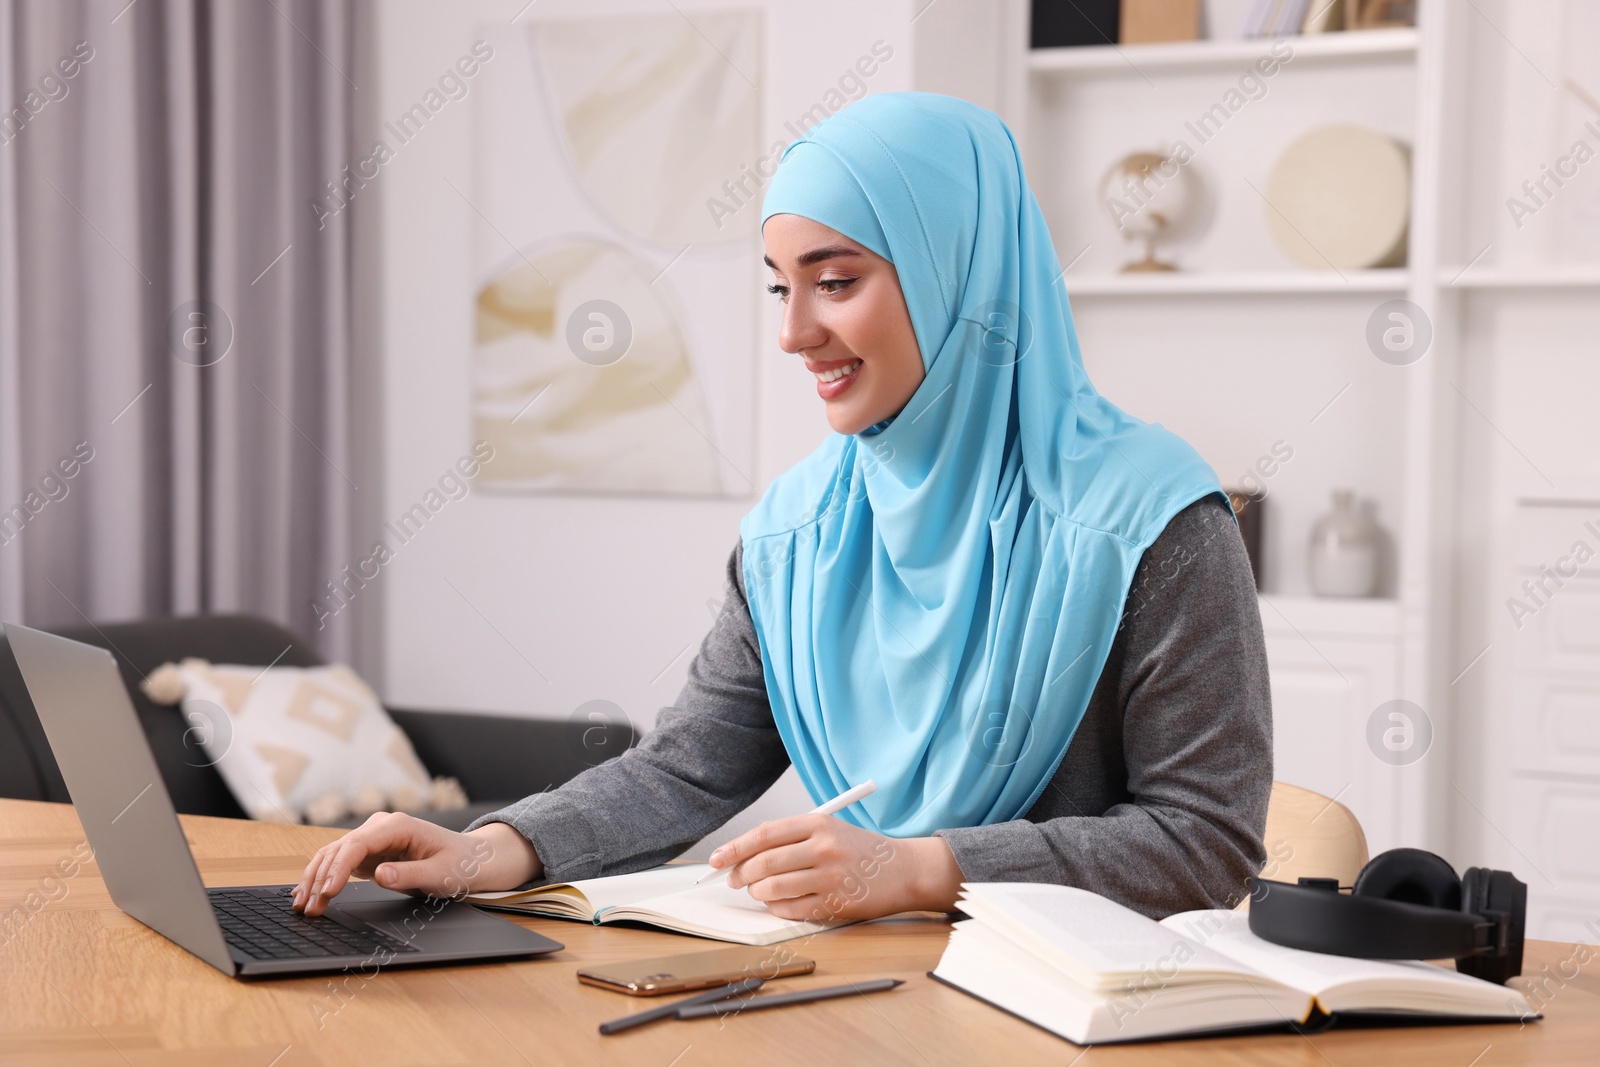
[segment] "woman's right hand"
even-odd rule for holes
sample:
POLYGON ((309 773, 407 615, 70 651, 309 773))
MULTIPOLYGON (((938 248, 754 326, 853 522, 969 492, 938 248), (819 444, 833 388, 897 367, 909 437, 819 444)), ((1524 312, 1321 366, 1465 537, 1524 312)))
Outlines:
POLYGON ((532 844, 508 824, 494 821, 468 833, 456 832, 404 813, 380 812, 370 816, 363 825, 316 851, 293 891, 293 909, 312 916, 323 914, 329 901, 343 889, 351 876, 371 878, 383 888, 454 898, 471 892, 509 889, 537 877, 543 867, 532 844))

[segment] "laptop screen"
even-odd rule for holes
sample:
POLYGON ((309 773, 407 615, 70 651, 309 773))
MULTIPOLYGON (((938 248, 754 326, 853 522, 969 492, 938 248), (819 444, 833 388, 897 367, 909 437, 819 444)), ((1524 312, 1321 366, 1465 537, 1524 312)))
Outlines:
POLYGON ((4 630, 112 900, 125 912, 230 975, 235 968, 155 759, 111 653, 104 649, 7 622, 4 630))

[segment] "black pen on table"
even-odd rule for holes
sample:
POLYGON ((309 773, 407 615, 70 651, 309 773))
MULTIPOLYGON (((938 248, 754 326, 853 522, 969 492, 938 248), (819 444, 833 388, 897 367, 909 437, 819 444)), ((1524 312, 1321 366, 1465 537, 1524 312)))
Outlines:
POLYGON ((732 1014, 888 990, 905 983, 902 979, 884 978, 869 981, 822 988, 800 990, 744 1000, 734 1003, 721 1000, 696 1004, 685 1002, 675 1010, 676 1019, 682 1020, 732 1014))
POLYGON ((697 995, 654 1007, 638 1013, 599 1024, 599 1032, 603 1035, 614 1034, 659 1019, 673 1016, 679 1009, 705 1005, 731 997, 741 996, 761 988, 765 980, 759 977, 754 977, 713 989, 697 995))

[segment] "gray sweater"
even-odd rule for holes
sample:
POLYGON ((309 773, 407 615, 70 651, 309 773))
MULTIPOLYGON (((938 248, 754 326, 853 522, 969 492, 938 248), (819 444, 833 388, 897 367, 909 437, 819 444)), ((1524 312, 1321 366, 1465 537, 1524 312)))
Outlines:
MULTIPOLYGON (((1175 516, 1142 557, 1132 580, 1120 624, 1084 717, 1046 789, 1024 818, 1000 824, 940 829, 967 881, 1051 881, 1092 890, 1154 918, 1192 908, 1233 906, 1266 858, 1262 839, 1273 772, 1270 694, 1263 632, 1249 560, 1226 504, 1214 495, 1193 502, 1175 516)), ((692 664, 676 705, 662 710, 656 726, 635 749, 582 773, 556 790, 531 796, 473 821, 468 830, 492 821, 507 822, 533 844, 545 866, 544 883, 642 870, 679 854, 757 799, 790 764, 768 704, 757 639, 744 595, 740 547, 728 559, 724 605, 692 664)))

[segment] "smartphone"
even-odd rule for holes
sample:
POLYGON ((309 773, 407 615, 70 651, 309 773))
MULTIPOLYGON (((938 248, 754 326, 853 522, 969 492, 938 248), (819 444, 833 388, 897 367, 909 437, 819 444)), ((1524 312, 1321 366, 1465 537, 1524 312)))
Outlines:
POLYGON ((637 996, 650 996, 716 987, 754 977, 770 979, 814 972, 816 961, 797 957, 781 946, 740 947, 584 967, 577 972, 578 980, 585 984, 637 996))

